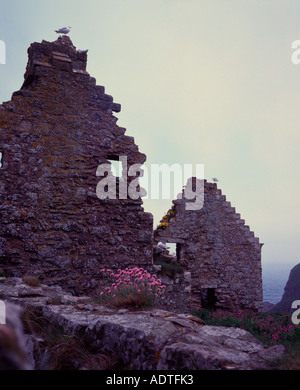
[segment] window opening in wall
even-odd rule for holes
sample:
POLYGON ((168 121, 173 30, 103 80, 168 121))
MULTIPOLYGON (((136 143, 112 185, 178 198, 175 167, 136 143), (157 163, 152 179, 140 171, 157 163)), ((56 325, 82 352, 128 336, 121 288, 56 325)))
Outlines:
POLYGON ((119 157, 111 156, 109 156, 108 159, 111 165, 111 169, 113 176, 118 177, 122 177, 123 168, 122 163, 122 161, 119 161, 119 157))
POLYGON ((166 243, 167 249, 168 247, 169 254, 175 258, 176 262, 180 262, 182 255, 181 257, 182 245, 179 243, 166 243))
POLYGON ((0 168, 4 167, 3 166, 3 160, 2 162, 3 158, 3 154, 4 153, 0 152, 0 168))
POLYGON ((181 259, 182 255, 181 257, 182 245, 179 243, 173 243, 165 242, 167 243, 159 242, 158 245, 158 247, 166 251, 166 253, 169 256, 173 257, 175 261, 179 263, 181 259))
POLYGON ((216 301, 217 303, 216 294, 215 288, 202 288, 201 291, 201 306, 203 309, 207 309, 212 310, 216 309, 216 301))
POLYGON ((168 249, 170 255, 176 257, 176 244, 174 243, 166 243, 166 245, 168 249))
POLYGON ((153 257, 154 264, 161 266, 160 272, 173 278, 178 274, 183 274, 184 268, 180 264, 178 260, 178 254, 180 256, 179 251, 180 253, 179 247, 181 250, 181 245, 176 243, 163 242, 159 242, 157 245, 158 250, 154 250, 154 259, 153 257))

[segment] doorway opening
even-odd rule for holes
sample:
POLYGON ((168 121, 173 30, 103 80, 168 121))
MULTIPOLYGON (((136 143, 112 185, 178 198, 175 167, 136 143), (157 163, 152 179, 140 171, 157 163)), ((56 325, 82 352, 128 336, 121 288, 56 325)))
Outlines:
POLYGON ((217 300, 216 295, 216 289, 214 288, 202 288, 201 291, 201 306, 203 309, 214 310, 216 309, 216 304, 217 300))
POLYGON ((174 262, 180 263, 180 262, 182 255, 182 244, 178 243, 172 243, 168 242, 164 243, 160 242, 158 245, 159 248, 165 250, 166 252, 165 254, 168 256, 172 257, 174 262))

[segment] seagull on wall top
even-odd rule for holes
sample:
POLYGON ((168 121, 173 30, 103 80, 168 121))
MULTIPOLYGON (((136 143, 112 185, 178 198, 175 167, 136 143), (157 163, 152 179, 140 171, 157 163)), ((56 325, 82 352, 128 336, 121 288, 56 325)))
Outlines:
POLYGON ((157 245, 158 248, 165 249, 169 249, 169 247, 165 244, 161 242, 160 241, 157 245))
POLYGON ((213 182, 216 182, 214 183, 218 182, 218 179, 214 177, 213 179, 212 177, 213 182))
POLYGON ((59 29, 60 30, 54 30, 56 33, 61 34, 68 34, 70 32, 71 28, 69 25, 68 27, 64 27, 59 29))

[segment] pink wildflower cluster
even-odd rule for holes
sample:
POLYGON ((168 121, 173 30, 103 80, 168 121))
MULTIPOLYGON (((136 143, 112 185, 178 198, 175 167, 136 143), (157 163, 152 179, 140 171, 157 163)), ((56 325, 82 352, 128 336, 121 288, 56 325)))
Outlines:
POLYGON ((160 279, 158 279, 156 275, 152 275, 147 271, 142 268, 134 267, 136 268, 127 268, 124 270, 118 269, 116 273, 109 269, 101 269, 101 272, 107 274, 116 281, 109 287, 105 287, 104 291, 100 292, 100 296, 111 295, 113 298, 117 296, 118 293, 123 293, 131 291, 139 295, 142 294, 146 294, 152 296, 156 298, 163 294, 164 290, 166 286, 162 284, 160 279))
POLYGON ((229 312, 225 310, 217 310, 212 312, 209 319, 210 323, 223 325, 225 321, 233 326, 237 326, 243 329, 247 330, 263 337, 264 339, 272 344, 279 343, 289 339, 293 336, 297 325, 291 324, 290 315, 281 315, 256 313, 239 310, 229 312))
POLYGON ((256 319, 256 323, 258 327, 261 334, 266 338, 270 339, 273 342, 271 343, 283 341, 293 334, 295 329, 295 325, 293 324, 282 324, 280 320, 276 320, 273 316, 269 315, 264 318, 260 318, 256 319))

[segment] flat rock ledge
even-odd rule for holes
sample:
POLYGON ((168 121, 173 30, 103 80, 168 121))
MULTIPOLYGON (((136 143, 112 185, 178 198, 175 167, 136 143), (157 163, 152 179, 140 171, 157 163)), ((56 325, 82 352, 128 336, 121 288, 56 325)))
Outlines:
MULTIPOLYGON (((200 319, 192 315, 175 313, 157 309, 153 309, 146 311, 130 311, 126 309, 115 309, 97 305, 88 297, 75 297, 65 292, 59 287, 42 285, 38 287, 31 287, 25 284, 18 278, 8 278, 0 287, 0 299, 15 304, 23 309, 38 309, 44 317, 59 324, 62 328, 86 341, 93 351, 112 353, 118 353, 118 357, 127 368, 138 370, 254 370, 271 369, 272 361, 281 357, 286 349, 280 345, 266 347, 248 332, 242 329, 230 327, 208 326, 200 319)), ((39 362, 34 361, 34 349, 39 341, 31 335, 24 335, 26 342, 26 350, 32 369, 40 369, 39 362)), ((0 326, 0 334, 4 328, 0 326)))

